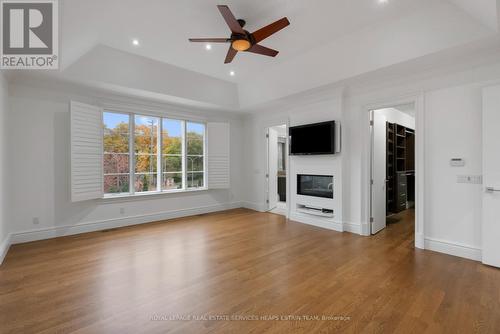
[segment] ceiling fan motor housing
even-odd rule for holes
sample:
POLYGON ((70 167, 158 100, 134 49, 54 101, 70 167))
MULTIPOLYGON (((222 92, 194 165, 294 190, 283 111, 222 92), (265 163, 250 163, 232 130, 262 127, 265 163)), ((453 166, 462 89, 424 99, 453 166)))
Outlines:
POLYGON ((235 50, 240 51, 244 51, 248 50, 251 46, 255 44, 255 41, 252 35, 248 31, 244 30, 245 34, 232 33, 231 38, 231 45, 235 50))
POLYGON ((290 23, 286 17, 276 21, 251 33, 243 29, 246 24, 245 20, 236 18, 227 5, 216 5, 229 28, 231 32, 230 38, 191 38, 188 40, 192 42, 215 43, 231 43, 228 50, 224 63, 231 63, 234 58, 239 51, 244 51, 272 57, 274 57, 280 52, 263 46, 258 43, 289 25, 290 23))
POLYGON ((239 19, 237 20, 239 24, 242 28, 246 25, 246 21, 242 19, 239 19))

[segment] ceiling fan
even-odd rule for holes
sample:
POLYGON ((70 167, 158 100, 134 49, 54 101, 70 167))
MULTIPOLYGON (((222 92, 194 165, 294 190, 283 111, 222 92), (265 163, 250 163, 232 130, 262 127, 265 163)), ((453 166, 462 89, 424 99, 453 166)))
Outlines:
POLYGON ((287 18, 285 17, 258 30, 252 33, 250 33, 242 28, 247 24, 244 20, 240 19, 237 20, 227 5, 217 5, 219 10, 231 31, 231 36, 228 38, 190 38, 189 42, 231 43, 225 59, 226 64, 231 62, 239 51, 244 51, 274 57, 278 54, 278 51, 257 44, 290 24, 287 18))

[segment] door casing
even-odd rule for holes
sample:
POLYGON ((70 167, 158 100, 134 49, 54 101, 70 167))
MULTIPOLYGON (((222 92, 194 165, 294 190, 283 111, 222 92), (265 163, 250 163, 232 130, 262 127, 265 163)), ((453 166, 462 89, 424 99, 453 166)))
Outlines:
POLYGON ((363 165, 364 169, 363 188, 364 193, 363 197, 365 205, 362 227, 362 234, 367 236, 371 234, 371 226, 370 219, 372 215, 371 186, 371 178, 372 174, 371 165, 371 147, 372 143, 370 117, 371 111, 410 103, 414 103, 416 112, 415 119, 415 131, 417 134, 415 144, 415 171, 416 175, 415 182, 415 247, 421 249, 425 249, 424 228, 425 204, 424 200, 425 160, 424 148, 425 138, 425 126, 424 97, 423 93, 413 95, 409 95, 397 97, 380 102, 373 103, 367 102, 362 109, 363 111, 363 119, 366 121, 363 133, 364 151, 363 165))
POLYGON ((287 219, 290 214, 291 191, 290 184, 291 186, 290 177, 290 167, 289 144, 290 140, 288 135, 288 131, 290 124, 289 120, 287 118, 286 121, 274 125, 270 125, 265 128, 265 134, 266 138, 265 142, 266 148, 266 172, 264 176, 265 178, 265 188, 266 210, 268 211, 270 210, 269 191, 269 179, 268 174, 270 177, 269 165, 270 161, 269 156, 269 129, 278 126, 286 125, 286 135, 286 142, 285 146, 286 150, 285 154, 286 174, 286 206, 285 215, 287 219))

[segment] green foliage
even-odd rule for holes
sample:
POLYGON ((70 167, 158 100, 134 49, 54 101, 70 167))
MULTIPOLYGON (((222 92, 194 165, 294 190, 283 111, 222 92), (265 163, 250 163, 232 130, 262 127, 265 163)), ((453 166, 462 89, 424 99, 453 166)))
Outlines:
MULTIPOLYGON (((104 170, 105 174, 114 174, 121 173, 128 174, 129 158, 129 123, 118 123, 115 128, 111 129, 104 126, 104 170)), ((136 125, 134 132, 135 172, 140 173, 157 173, 157 167, 158 127, 149 125, 136 125)), ((171 137, 166 129, 162 131, 162 166, 163 172, 174 173, 178 174, 168 174, 165 180, 164 188, 177 188, 181 186, 182 180, 182 140, 181 136, 171 137)), ((203 171, 203 157, 196 157, 204 154, 203 134, 192 131, 186 133, 187 171, 203 171)), ((105 175, 104 180, 104 192, 109 193, 118 193, 130 191, 128 175, 105 175)), ((137 192, 156 189, 156 177, 152 175, 137 175, 133 185, 137 192)), ((190 188, 203 185, 203 174, 191 172, 188 176, 190 188)))
POLYGON ((187 154, 190 155, 203 155, 203 135, 195 132, 188 132, 187 135, 187 154))

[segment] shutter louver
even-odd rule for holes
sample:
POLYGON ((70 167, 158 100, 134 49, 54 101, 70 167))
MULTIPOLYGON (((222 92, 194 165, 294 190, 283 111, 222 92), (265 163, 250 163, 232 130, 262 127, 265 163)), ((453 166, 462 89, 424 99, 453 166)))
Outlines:
POLYGON ((71 132, 71 197, 73 202, 102 198, 103 196, 103 171, 102 154, 103 156, 102 110, 98 107, 77 102, 72 101, 70 104, 71 132))
POLYGON ((210 189, 230 189, 230 128, 229 123, 207 123, 208 145, 207 155, 208 187, 210 189))

